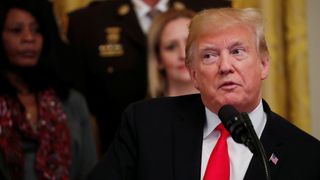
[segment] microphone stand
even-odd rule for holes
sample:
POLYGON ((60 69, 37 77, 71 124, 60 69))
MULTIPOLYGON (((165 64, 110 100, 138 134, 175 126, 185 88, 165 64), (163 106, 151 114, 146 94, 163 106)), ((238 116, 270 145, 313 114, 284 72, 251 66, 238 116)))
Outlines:
POLYGON ((241 121, 242 121, 247 128, 249 132, 248 133, 250 138, 247 138, 246 142, 243 144, 246 144, 250 150, 254 155, 258 155, 258 156, 263 164, 265 171, 265 175, 267 180, 271 180, 271 177, 270 168, 266 154, 261 142, 260 141, 254 129, 250 119, 247 113, 241 113, 240 120, 241 121))

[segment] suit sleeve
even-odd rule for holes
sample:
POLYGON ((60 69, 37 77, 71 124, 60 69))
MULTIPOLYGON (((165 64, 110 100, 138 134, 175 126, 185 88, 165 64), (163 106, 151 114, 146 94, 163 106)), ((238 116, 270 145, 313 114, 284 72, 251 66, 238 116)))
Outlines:
POLYGON ((138 143, 136 138, 135 125, 133 120, 134 118, 134 109, 131 105, 123 114, 122 118, 122 122, 113 142, 107 152, 104 156, 97 164, 93 170, 90 174, 88 179, 92 180, 101 179, 124 180, 131 180, 136 179, 137 175, 136 176, 137 162, 137 149, 138 143))

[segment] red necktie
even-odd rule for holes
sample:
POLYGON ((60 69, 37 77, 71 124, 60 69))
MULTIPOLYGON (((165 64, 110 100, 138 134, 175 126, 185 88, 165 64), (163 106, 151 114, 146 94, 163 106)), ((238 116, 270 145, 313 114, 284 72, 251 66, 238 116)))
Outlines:
POLYGON ((229 132, 224 128, 225 127, 221 124, 216 127, 216 130, 220 131, 220 136, 210 156, 207 166, 205 174, 203 180, 229 180, 230 176, 230 165, 228 151, 227 143, 227 139, 229 135, 229 132))

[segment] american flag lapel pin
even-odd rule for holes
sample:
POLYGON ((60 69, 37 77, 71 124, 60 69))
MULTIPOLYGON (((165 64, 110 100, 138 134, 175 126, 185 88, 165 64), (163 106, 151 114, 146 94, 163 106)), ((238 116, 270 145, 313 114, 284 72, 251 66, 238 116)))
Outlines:
POLYGON ((270 155, 269 161, 271 161, 275 166, 279 160, 275 155, 273 152, 271 156, 270 155))

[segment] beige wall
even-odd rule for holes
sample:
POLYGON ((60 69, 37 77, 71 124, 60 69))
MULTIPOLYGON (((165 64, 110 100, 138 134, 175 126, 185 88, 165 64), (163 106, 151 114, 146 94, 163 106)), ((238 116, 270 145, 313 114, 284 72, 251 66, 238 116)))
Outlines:
POLYGON ((320 16, 320 0, 307 0, 307 14, 308 18, 309 52, 309 72, 310 82, 311 98, 312 128, 313 126, 312 134, 320 140, 320 20, 319 22, 320 16))

